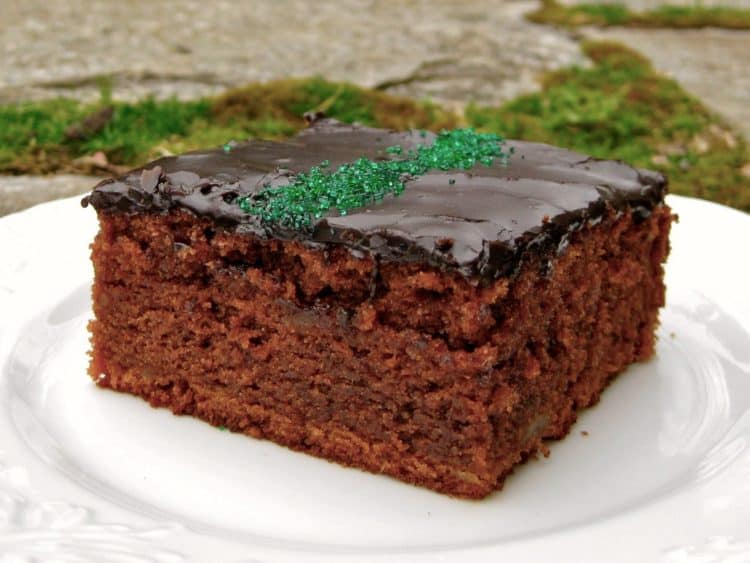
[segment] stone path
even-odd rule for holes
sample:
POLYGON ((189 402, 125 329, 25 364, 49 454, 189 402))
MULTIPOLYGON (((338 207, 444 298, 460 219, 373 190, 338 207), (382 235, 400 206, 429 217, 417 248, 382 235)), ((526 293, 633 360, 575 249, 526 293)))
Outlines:
POLYGON ((89 191, 101 178, 86 176, 64 174, 52 176, 0 176, 0 216, 21 210, 46 201, 82 194, 89 191))
POLYGON ((102 0, 26 0, 22 2, 0 2, 0 102, 63 95, 90 98, 98 95, 100 75, 112 76, 115 96, 133 98, 151 94, 188 98, 218 92, 230 86, 284 77, 318 75, 442 102, 463 103, 472 100, 492 104, 536 88, 535 76, 541 71, 583 61, 576 42, 564 32, 526 22, 522 15, 537 4, 529 0, 474 0, 465 3, 452 0, 342 0, 312 3, 305 0, 278 0, 260 4, 227 0, 102 0))

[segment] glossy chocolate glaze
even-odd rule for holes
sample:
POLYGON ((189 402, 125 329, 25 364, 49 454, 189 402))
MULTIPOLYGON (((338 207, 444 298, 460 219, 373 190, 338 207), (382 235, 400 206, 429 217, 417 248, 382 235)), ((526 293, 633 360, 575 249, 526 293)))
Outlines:
POLYGON ((236 199, 263 190, 265 185, 282 186, 295 174, 328 160, 332 169, 363 156, 374 160, 397 158, 384 152, 388 146, 401 145, 404 149, 431 142, 433 135, 416 132, 395 132, 319 119, 304 131, 286 142, 253 141, 232 147, 228 152, 222 149, 195 152, 159 159, 118 179, 101 182, 83 201, 84 207, 90 203, 99 212, 164 213, 174 208, 188 209, 198 215, 212 218, 222 227, 266 237, 302 240, 312 245, 342 244, 353 250, 369 253, 382 260, 421 261, 440 267, 457 269, 466 276, 490 279, 513 272, 527 250, 537 249, 550 253, 564 250, 570 233, 589 223, 598 222, 609 209, 619 212, 629 208, 642 218, 663 201, 667 183, 662 175, 614 161, 597 160, 578 153, 538 143, 508 141, 504 149, 514 148, 507 167, 498 158, 492 166, 476 165, 471 171, 436 171, 406 182, 404 194, 340 215, 334 211, 317 221, 309 231, 287 231, 242 212, 236 199))

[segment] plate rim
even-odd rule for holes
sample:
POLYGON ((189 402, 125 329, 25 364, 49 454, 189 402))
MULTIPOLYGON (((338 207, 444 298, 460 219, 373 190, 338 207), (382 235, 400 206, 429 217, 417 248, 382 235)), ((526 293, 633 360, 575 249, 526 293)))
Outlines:
MULTIPOLYGON (((430 560, 435 557, 443 561, 443 556, 466 555, 470 554, 478 560, 489 560, 498 555, 514 555, 516 561, 530 560, 527 555, 537 553, 533 545, 541 541, 548 544, 548 549, 563 549, 573 555, 573 550, 570 541, 582 531, 590 533, 589 528, 595 528, 605 524, 615 527, 626 526, 627 516, 614 515, 602 521, 583 525, 586 530, 553 532, 535 538, 514 540, 500 544, 441 549, 436 553, 415 552, 411 550, 389 551, 374 554, 368 553, 346 553, 346 560, 369 561, 380 560, 384 557, 407 557, 409 561, 430 560)), ((14 291, 13 284, 19 284, 23 276, 10 277, 12 283, 6 287, 4 277, 11 269, 7 266, 13 264, 13 245, 0 249, 3 264, 0 268, 0 308, 4 308, 11 313, 0 317, 0 365, 4 371, 0 375, 0 391, 4 390, 5 381, 4 372, 10 349, 6 335, 12 335, 13 323, 28 315, 25 308, 29 306, 28 300, 21 296, 28 293, 32 290, 14 291)), ((750 530, 743 536, 732 534, 726 535, 718 534, 708 535, 703 538, 696 534, 691 538, 693 542, 673 543, 669 545, 662 545, 660 557, 665 560, 697 560, 707 554, 750 554, 750 530)), ((24 223, 28 224, 46 215, 54 216, 66 212, 67 208, 80 201, 80 196, 46 203, 0 218, 0 240, 5 239, 4 235, 15 230, 20 235, 16 240, 24 239, 24 223)), ((667 201, 677 212, 692 221, 695 219, 694 214, 710 210, 710 213, 721 215, 729 223, 744 222, 744 226, 750 234, 750 215, 712 202, 670 195, 667 201)), ((8 478, 9 473, 24 473, 23 468, 18 472, 18 466, 5 451, 0 439, 0 502, 3 497, 3 478, 8 478)), ((257 561, 281 561, 290 555, 286 550, 270 549, 263 546, 252 546, 256 553, 252 555, 257 561)), ((167 535, 190 537, 194 532, 178 523, 167 524, 167 535)), ((156 544, 150 540, 144 543, 151 550, 164 544, 168 544, 163 535, 159 537, 158 527, 150 531, 156 539, 156 544)), ((737 312, 743 328, 750 328, 750 313, 741 307, 737 312)), ((328 552, 319 553, 294 551, 292 555, 297 557, 302 553, 312 558, 322 556, 330 558, 332 554, 328 552)), ((233 560, 242 560, 249 546, 240 546, 236 556, 227 554, 233 560)), ((173 554, 167 549, 163 554, 156 554, 163 559, 151 558, 155 561, 169 561, 173 554)), ((748 479, 748 502, 745 508, 750 519, 750 479, 748 479)), ((91 512, 87 525, 96 526, 96 520, 91 520, 97 512, 91 512)), ((212 545, 209 550, 222 549, 222 546, 212 545)), ((8 419, 8 411, 0 413, 3 418, 8 419)), ((0 553, 2 553, 3 539, 0 534, 0 553)), ((579 551, 574 554, 580 561, 582 555, 579 551)), ((1 501, 0 503, 0 517, 3 513, 1 501)), ((142 555, 134 550, 131 555, 142 555)), ((173 557, 174 562, 181 559, 173 557)), ((60 261, 65 262, 63 255, 60 261)), ((0 428, 0 436, 4 432, 0 428)), ((651 551, 650 555, 657 555, 651 551)))

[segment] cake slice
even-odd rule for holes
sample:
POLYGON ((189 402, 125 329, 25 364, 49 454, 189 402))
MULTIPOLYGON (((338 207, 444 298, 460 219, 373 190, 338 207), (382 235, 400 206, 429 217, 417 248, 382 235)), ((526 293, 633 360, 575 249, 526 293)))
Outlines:
POLYGON ((537 143, 506 141, 464 130, 434 134, 380 130, 321 119, 287 142, 257 141, 157 160, 116 180, 105 180, 83 202, 96 208, 101 228, 91 248, 94 267, 91 376, 99 386, 140 396, 151 404, 349 466, 391 476, 458 497, 481 498, 500 488, 513 467, 544 448, 543 439, 564 437, 580 409, 596 402, 608 382, 631 363, 652 357, 659 308, 664 304, 663 263, 667 254, 671 212, 664 203, 665 179, 659 174, 537 143))

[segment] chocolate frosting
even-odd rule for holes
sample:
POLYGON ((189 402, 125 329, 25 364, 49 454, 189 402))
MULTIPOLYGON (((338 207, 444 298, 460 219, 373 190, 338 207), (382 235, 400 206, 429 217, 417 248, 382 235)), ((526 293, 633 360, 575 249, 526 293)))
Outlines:
POLYGON ((165 213, 174 208, 188 209, 199 216, 209 217, 225 228, 266 237, 301 240, 314 245, 342 244, 353 250, 369 253, 382 260, 419 261, 443 268, 455 268, 468 277, 493 278, 513 272, 528 249, 562 252, 571 233, 586 224, 600 221, 607 210, 622 211, 630 207, 637 217, 644 217, 664 200, 666 181, 662 175, 614 161, 595 159, 575 152, 539 143, 508 141, 504 150, 514 149, 507 167, 498 158, 490 167, 480 164, 468 171, 434 171, 407 181, 404 193, 341 215, 334 210, 314 223, 311 229, 291 232, 241 211, 237 201, 240 197, 287 184, 294 175, 328 160, 332 169, 361 157, 377 160, 397 158, 384 150, 398 144, 404 149, 431 142, 435 135, 418 131, 398 132, 344 124, 328 119, 320 119, 285 143, 256 140, 223 149, 193 152, 160 159, 116 179, 102 181, 81 203, 94 206, 98 212, 165 213))

